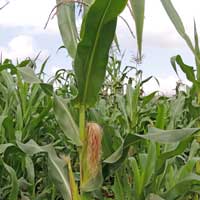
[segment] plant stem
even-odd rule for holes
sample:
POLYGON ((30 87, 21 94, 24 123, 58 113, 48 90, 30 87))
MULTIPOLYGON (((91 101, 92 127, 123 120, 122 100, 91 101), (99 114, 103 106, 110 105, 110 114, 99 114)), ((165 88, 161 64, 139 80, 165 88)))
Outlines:
POLYGON ((79 124, 80 138, 82 142, 84 141, 85 137, 85 106, 83 105, 80 106, 79 120, 79 124))
MULTIPOLYGON (((85 132, 85 106, 83 105, 80 106, 79 115, 79 126, 80 138, 82 142, 83 146, 81 148, 79 152, 80 166, 80 188, 83 184, 84 177, 83 173, 84 175, 83 169, 84 171, 83 162, 84 162, 83 158, 85 146, 86 133, 85 132)), ((83 192, 81 192, 81 199, 83 200, 87 200, 89 199, 87 194, 83 192)))

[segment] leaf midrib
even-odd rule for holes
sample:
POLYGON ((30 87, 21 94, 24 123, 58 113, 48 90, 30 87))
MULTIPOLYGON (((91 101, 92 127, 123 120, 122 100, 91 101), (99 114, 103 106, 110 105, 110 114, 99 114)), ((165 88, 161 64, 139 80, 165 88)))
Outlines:
POLYGON ((83 104, 85 104, 85 102, 88 90, 89 78, 87 78, 88 77, 90 77, 92 66, 92 62, 93 64, 94 57, 96 50, 97 44, 99 37, 101 28, 105 17, 108 9, 110 6, 112 0, 110 0, 107 7, 106 8, 104 13, 103 14, 102 18, 98 27, 97 33, 97 37, 96 37, 94 45, 92 49, 92 53, 90 58, 92 58, 89 61, 88 69, 87 71, 86 80, 85 88, 83 98, 83 104))
POLYGON ((56 169, 63 181, 65 185, 65 187, 67 190, 70 197, 71 199, 71 191, 69 186, 66 180, 66 176, 65 178, 59 168, 54 161, 50 155, 49 158, 56 169))

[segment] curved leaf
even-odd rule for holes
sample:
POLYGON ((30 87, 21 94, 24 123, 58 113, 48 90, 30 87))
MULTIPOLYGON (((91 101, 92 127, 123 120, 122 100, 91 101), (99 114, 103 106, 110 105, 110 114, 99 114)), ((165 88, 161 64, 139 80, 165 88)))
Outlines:
POLYGON ((79 104, 90 106, 94 105, 98 97, 98 93, 102 84, 105 75, 106 67, 108 60, 109 50, 115 34, 116 25, 117 17, 125 7, 127 0, 118 0, 118 3, 114 0, 96 0, 91 6, 82 24, 81 33, 81 41, 78 45, 74 64, 75 72, 78 84, 78 89, 79 93, 76 102, 79 104))
POLYGON ((119 161, 124 153, 125 153, 128 148, 129 150, 130 145, 131 145, 139 141, 140 138, 138 136, 129 134, 130 135, 127 135, 124 141, 122 139, 121 143, 122 142, 121 144, 116 151, 112 153, 109 157, 104 160, 104 163, 115 163, 119 161))
POLYGON ((128 151, 130 146, 136 143, 142 139, 136 135, 130 134, 128 134, 124 140, 123 144, 123 148, 120 146, 119 149, 121 149, 122 148, 122 151, 117 150, 119 154, 115 153, 115 152, 109 156, 109 157, 103 162, 106 163, 105 165, 103 168, 103 176, 105 177, 109 174, 111 174, 121 166, 127 157, 128 151), (107 161, 108 159, 109 163, 104 162, 107 161))
POLYGON ((178 55, 176 56, 171 58, 171 63, 174 69, 178 76, 178 73, 176 67, 176 62, 180 67, 181 69, 185 74, 188 80, 192 82, 193 83, 195 83, 196 79, 195 81, 195 77, 194 68, 191 66, 186 65, 183 61, 180 55, 178 55))
POLYGON ((72 200, 70 186, 68 180, 68 172, 66 167, 66 163, 63 160, 59 159, 52 145, 40 146, 32 140, 31 140, 25 144, 18 142, 17 143, 18 147, 25 153, 31 156, 32 156, 35 154, 42 152, 46 152, 48 155, 48 161, 49 175, 52 179, 54 183, 63 196, 64 200, 72 200))
POLYGON ((160 143, 168 144, 169 143, 174 143, 179 142, 183 140, 200 130, 199 128, 188 128, 173 130, 163 130, 155 128, 150 128, 148 134, 144 135, 135 134, 137 135, 137 136, 142 138, 147 139, 160 143))
POLYGON ((78 128, 65 104, 64 99, 55 95, 54 96, 54 109, 56 118, 59 125, 63 131, 66 137, 69 138, 72 143, 78 146, 81 146, 82 144, 79 137, 79 133, 78 128))

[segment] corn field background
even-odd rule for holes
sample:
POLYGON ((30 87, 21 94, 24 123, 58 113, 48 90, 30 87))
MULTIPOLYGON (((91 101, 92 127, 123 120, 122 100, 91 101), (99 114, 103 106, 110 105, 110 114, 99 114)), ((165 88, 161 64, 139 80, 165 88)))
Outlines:
MULTIPOLYGON (((59 69, 52 78, 47 79, 44 72, 48 59, 44 60, 41 66, 37 66, 37 59, 27 59, 16 63, 9 59, 0 59, 0 200, 104 200, 108 199, 123 200, 200 200, 200 75, 200 53, 198 37, 198 30, 194 19, 194 37, 190 38, 186 32, 182 21, 170 0, 164 0, 160 1, 168 16, 181 38, 185 41, 194 56, 195 66, 189 66, 184 61, 184 57, 177 55, 169 59, 176 75, 181 70, 191 83, 191 87, 187 86, 182 90, 181 84, 177 83, 175 90, 175 95, 165 96, 156 91, 145 95, 142 87, 155 77, 143 78, 143 72, 137 67, 139 63, 143 62, 142 41, 145 12, 145 0, 86 0, 82 1, 56 0, 55 5, 49 17, 56 15, 61 36, 64 44, 61 48, 65 48, 73 61, 72 70, 59 69), (116 29, 116 25, 121 13, 125 8, 129 9, 136 27, 132 27, 123 19, 135 37, 138 53, 132 66, 122 66, 121 54, 116 29), (81 27, 77 26, 77 20, 81 18, 81 27)), ((47 21, 46 27, 51 22, 47 21)))

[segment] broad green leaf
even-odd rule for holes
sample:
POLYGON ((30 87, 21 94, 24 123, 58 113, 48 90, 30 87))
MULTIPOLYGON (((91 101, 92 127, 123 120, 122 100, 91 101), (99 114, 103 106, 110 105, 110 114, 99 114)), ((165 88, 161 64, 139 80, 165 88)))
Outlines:
POLYGON ((193 53, 195 53, 195 51, 192 43, 188 35, 186 34, 184 26, 180 17, 174 7, 171 1, 172 0, 161 0, 161 2, 171 21, 175 27, 177 31, 180 35, 185 41, 193 53))
POLYGON ((118 3, 114 0, 96 0, 91 6, 82 24, 81 33, 81 40, 78 45, 74 65, 75 72, 78 85, 78 89, 79 93, 76 102, 83 105, 90 106, 94 105, 98 97, 98 94, 105 77, 106 66, 108 61, 109 50, 111 45, 114 38, 115 32, 116 27, 117 17, 123 10, 128 0, 118 0, 118 3))
POLYGON ((41 152, 46 152, 48 155, 48 161, 49 175, 52 179, 57 188, 60 192, 61 193, 64 200, 72 200, 70 187, 68 179, 68 172, 66 167, 66 163, 58 157, 52 145, 40 146, 35 142, 35 141, 31 140, 25 144, 18 142, 17 143, 17 144, 22 151, 27 154, 31 156, 32 156, 41 152))
POLYGON ((75 15, 75 4, 71 2, 65 3, 67 2, 65 2, 61 0, 56 0, 56 2, 58 6, 57 10, 57 14, 58 24, 61 35, 64 45, 68 52, 71 57, 74 58, 76 53, 77 43, 78 38, 78 34, 76 26, 75 15), (59 4, 62 2, 64 2, 60 6, 59 4))
POLYGON ((148 134, 144 135, 135 134, 139 137, 160 143, 168 144, 169 143, 174 143, 179 142, 187 138, 193 134, 200 130, 199 128, 188 128, 173 130, 163 130, 155 128, 150 128, 148 134))
POLYGON ((78 146, 81 146, 81 141, 80 141, 78 128, 71 115, 63 98, 59 97, 55 95, 54 96, 54 110, 56 119, 59 125, 67 138, 69 138, 72 143, 78 146))
POLYGON ((28 67, 18 67, 17 69, 20 73, 22 76, 24 81, 28 83, 34 84, 35 83, 41 83, 40 79, 36 76, 32 68, 31 68, 27 66, 28 67))
POLYGON ((139 54, 139 58, 141 59, 142 55, 142 42, 143 30, 144 20, 145 4, 145 0, 130 0, 131 5, 134 16, 135 23, 136 29, 137 38, 137 42, 139 54))

